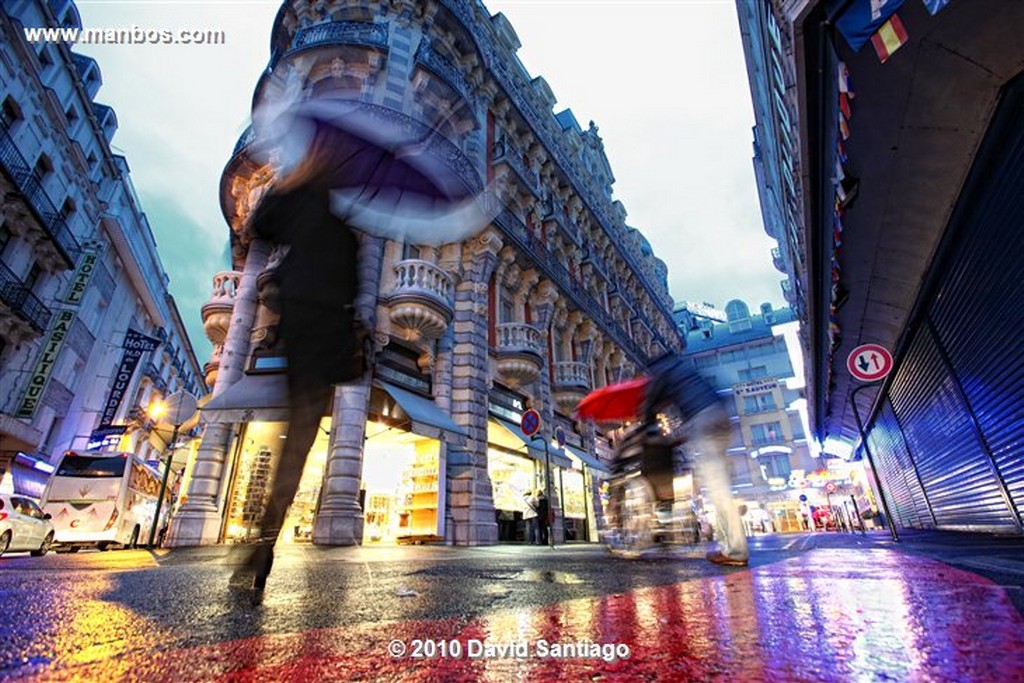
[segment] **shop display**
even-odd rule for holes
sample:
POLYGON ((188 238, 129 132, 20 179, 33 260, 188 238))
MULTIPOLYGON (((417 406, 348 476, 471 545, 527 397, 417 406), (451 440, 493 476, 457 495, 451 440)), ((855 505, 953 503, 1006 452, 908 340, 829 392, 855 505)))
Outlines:
POLYGON ((424 441, 417 445, 415 456, 411 465, 404 471, 400 492, 400 504, 397 537, 399 542, 444 540, 438 536, 439 468, 438 450, 429 442, 424 441))

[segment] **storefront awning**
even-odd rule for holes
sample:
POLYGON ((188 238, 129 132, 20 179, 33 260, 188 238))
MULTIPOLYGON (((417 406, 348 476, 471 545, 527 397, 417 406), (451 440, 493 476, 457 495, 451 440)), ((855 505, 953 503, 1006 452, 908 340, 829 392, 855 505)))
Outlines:
POLYGON ((254 420, 267 421, 283 421, 288 419, 287 378, 283 373, 246 375, 210 400, 201 409, 202 418, 205 422, 232 423, 249 422, 254 420))
POLYGON ((566 444, 564 447, 571 455, 577 458, 594 471, 610 474, 610 470, 607 465, 603 464, 594 456, 576 447, 566 444))
MULTIPOLYGON (((521 443, 521 447, 516 447, 515 450, 519 450, 536 460, 543 463, 545 456, 544 447, 540 440, 533 441, 523 433, 519 425, 491 413, 490 422, 506 432, 517 445, 521 443)), ((552 465, 565 468, 571 467, 571 461, 563 454, 553 449, 550 452, 550 461, 552 465)))
POLYGON ((411 431, 417 434, 457 445, 465 443, 468 434, 459 426, 431 400, 377 379, 373 384, 391 396, 411 425, 411 431))

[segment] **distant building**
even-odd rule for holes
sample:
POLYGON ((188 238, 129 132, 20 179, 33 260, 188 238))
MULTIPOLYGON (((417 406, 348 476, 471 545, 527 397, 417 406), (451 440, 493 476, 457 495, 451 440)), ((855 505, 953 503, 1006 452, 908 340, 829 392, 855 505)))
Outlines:
POLYGON ((823 466, 822 461, 811 455, 805 431, 806 407, 802 378, 795 373, 791 355, 800 351, 796 338, 795 316, 789 308, 774 310, 769 303, 762 304, 759 312, 752 315, 743 301, 733 300, 726 305, 724 314, 707 305, 686 304, 676 308, 676 315, 686 336, 685 358, 690 359, 727 400, 733 431, 729 457, 735 495, 748 506, 750 522, 760 524, 758 510, 765 510, 777 531, 797 530, 800 494, 817 496, 816 492, 825 482, 807 478, 823 466))
MULTIPOLYGON (((152 401, 181 388, 200 396, 204 391, 202 374, 178 311, 150 229, 131 182, 126 159, 111 152, 110 141, 118 125, 113 110, 94 101, 102 80, 95 60, 72 52, 66 44, 27 42, 22 27, 80 26, 79 14, 71 2, 5 1, 0 17, 0 275, 0 471, 34 470, 38 475, 25 482, 38 495, 40 473, 66 448, 85 448, 103 432, 120 447, 154 459, 162 443, 149 443, 150 426, 141 410, 152 401), (133 352, 124 353, 135 338, 140 350, 135 368, 129 367, 133 352)), ((13 477, 6 476, 0 486, 14 487, 13 477)))

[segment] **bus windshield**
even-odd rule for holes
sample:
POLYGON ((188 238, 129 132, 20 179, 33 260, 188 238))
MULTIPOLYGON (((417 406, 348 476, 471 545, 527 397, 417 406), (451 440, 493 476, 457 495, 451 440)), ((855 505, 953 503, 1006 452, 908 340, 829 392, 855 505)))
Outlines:
POLYGON ((120 456, 110 457, 93 457, 73 455, 66 455, 62 460, 56 472, 57 476, 99 478, 120 477, 124 474, 127 461, 128 459, 120 456))

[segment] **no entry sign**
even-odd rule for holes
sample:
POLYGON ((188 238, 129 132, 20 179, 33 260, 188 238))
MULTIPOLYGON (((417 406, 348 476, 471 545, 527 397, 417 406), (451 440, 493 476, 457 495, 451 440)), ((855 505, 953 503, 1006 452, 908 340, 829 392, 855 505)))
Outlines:
POLYGON ((880 380, 889 374, 893 367, 893 357, 887 349, 877 344, 865 344, 857 347, 851 352, 847 360, 847 367, 852 376, 859 380, 867 382, 880 380))

